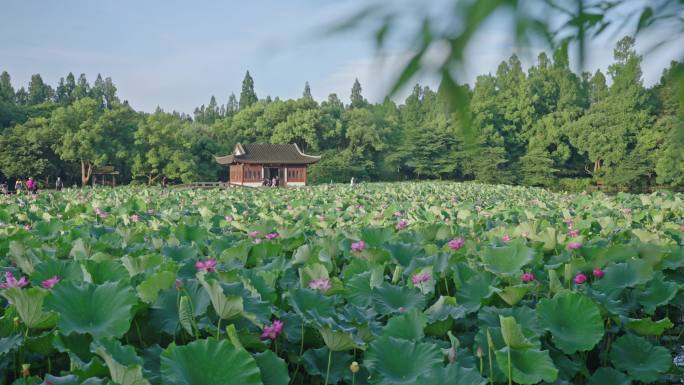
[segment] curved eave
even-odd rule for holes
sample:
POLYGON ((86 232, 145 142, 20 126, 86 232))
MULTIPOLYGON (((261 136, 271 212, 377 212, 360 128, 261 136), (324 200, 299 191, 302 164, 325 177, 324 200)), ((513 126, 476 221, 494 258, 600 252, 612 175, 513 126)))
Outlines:
POLYGON ((220 165, 229 165, 233 163, 234 162, 234 158, 233 155, 227 155, 225 156, 214 156, 215 161, 220 165))

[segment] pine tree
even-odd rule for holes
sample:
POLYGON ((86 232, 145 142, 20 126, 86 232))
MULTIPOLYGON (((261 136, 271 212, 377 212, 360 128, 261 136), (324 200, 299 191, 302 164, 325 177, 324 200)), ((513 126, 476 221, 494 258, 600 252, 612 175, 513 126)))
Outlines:
POLYGON ((305 85, 302 98, 303 97, 305 99, 313 100, 309 83, 308 84, 308 80, 306 83, 305 81, 305 85))
POLYGON ((228 100, 226 107, 226 116, 232 116, 236 113, 237 113, 239 109, 239 105, 235 94, 231 93, 228 100))
POLYGON ((4 71, 0 75, 0 99, 9 102, 14 103, 15 99, 15 92, 11 83, 11 78, 8 72, 4 71))
POLYGON ((86 78, 86 75, 82 73, 79 77, 75 88, 73 93, 73 97, 74 101, 82 99, 89 96, 90 92, 90 86, 86 78))
POLYGON ((367 103, 362 95, 362 88, 360 83, 358 79, 355 79, 351 92, 351 108, 363 108, 367 103))
POLYGON ((31 76, 28 91, 28 103, 33 105, 42 103, 50 100, 54 92, 50 86, 44 83, 42 78, 39 74, 35 74, 31 76))
POLYGON ((248 70, 242 82, 242 90, 240 94, 239 105, 239 109, 245 109, 258 101, 257 95, 254 90, 254 82, 248 70))

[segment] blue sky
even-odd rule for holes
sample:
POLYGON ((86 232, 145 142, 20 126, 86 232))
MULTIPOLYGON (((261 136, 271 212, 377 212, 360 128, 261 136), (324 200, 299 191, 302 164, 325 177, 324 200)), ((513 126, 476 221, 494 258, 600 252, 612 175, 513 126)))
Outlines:
MULTIPOLYGON (((245 71, 250 70, 259 98, 268 95, 289 98, 300 97, 305 81, 309 81, 315 98, 322 101, 332 91, 347 101, 354 78, 360 79, 366 97, 373 101, 381 100, 398 66, 406 57, 406 52, 390 50, 382 67, 374 56, 371 34, 363 30, 325 37, 321 30, 355 11, 366 2, 359 0, 266 0, 238 1, 120 0, 114 1, 76 0, 45 1, 29 0, 3 0, 0 28, 0 69, 10 72, 15 88, 26 86, 32 73, 39 73, 53 86, 69 72, 86 74, 91 83, 98 73, 113 78, 121 98, 129 101, 135 109, 151 111, 158 105, 167 110, 189 112, 215 95, 220 103, 224 103, 232 91, 238 94, 245 71)), ((495 71, 498 64, 517 49, 505 27, 507 20, 493 20, 468 51, 468 67, 464 76, 471 81, 479 74, 495 71)), ((645 58, 643 66, 645 84, 655 83, 670 60, 681 57, 682 51, 666 47, 645 58)), ((587 70, 605 69, 612 60, 612 47, 616 39, 593 42, 587 64, 587 70)), ((517 50, 534 58, 540 49, 532 46, 517 50)), ((424 77, 421 81, 435 86, 434 78, 424 77)))

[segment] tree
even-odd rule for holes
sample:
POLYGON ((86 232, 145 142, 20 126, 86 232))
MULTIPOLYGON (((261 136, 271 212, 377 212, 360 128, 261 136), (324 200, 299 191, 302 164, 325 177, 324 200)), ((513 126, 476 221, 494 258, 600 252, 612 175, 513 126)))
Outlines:
POLYGON ((79 100, 87 97, 91 94, 90 86, 86 78, 86 75, 82 73, 79 77, 76 85, 73 92, 73 100, 79 100))
POLYGON ((28 103, 32 105, 39 104, 48 101, 50 101, 54 94, 54 92, 51 87, 43 82, 42 78, 39 74, 35 74, 31 76, 28 91, 28 103))
POLYGON ((234 93, 231 93, 228 100, 226 107, 226 116, 232 116, 239 111, 239 105, 237 99, 234 93))
POLYGON ((160 176, 164 175, 171 179, 179 179, 185 182, 192 181, 196 174, 197 164, 194 154, 190 151, 191 145, 184 139, 188 124, 177 117, 162 111, 158 111, 145 117, 140 123, 134 135, 135 139, 136 153, 132 167, 133 177, 145 177, 149 185, 155 182, 160 176))
POLYGON ((305 85, 302 97, 305 99, 313 100, 310 87, 308 80, 306 83, 305 81, 305 85))
POLYGON ((13 87, 11 83, 11 77, 7 71, 3 71, 0 75, 0 100, 14 103, 15 99, 15 92, 13 87))
POLYGON ((90 98, 84 98, 67 107, 59 108, 52 114, 51 127, 60 133, 61 143, 56 144, 54 148, 62 160, 81 163, 81 184, 86 186, 92 175, 93 167, 106 165, 125 158, 129 155, 125 150, 130 147, 128 136, 135 125, 132 121, 132 112, 128 106, 120 105, 118 110, 102 110, 100 102, 90 98))
POLYGON ((254 82, 248 70, 242 82, 242 90, 240 94, 239 107, 241 110, 246 108, 257 102, 258 100, 257 96, 254 90, 254 82))
POLYGON ((362 108, 368 104, 362 95, 362 88, 360 82, 356 78, 352 86, 351 95, 351 108, 362 108))

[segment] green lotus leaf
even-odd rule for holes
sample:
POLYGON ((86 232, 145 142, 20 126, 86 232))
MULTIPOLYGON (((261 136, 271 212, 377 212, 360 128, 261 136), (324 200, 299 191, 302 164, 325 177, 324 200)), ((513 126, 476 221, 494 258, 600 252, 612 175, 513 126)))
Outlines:
POLYGON ((272 350, 267 350, 263 352, 255 354, 254 357, 261 374, 261 379, 264 385, 288 385, 290 380, 288 369, 286 362, 275 354, 272 350))
POLYGON ((427 317, 422 313, 416 309, 411 309, 404 314, 395 316, 389 319, 385 327, 383 328, 382 335, 414 341, 420 341, 424 336, 424 330, 427 324, 427 317))
POLYGON ((2 296, 12 303, 23 323, 29 328, 36 328, 41 329, 53 327, 57 321, 58 315, 55 313, 43 311, 43 304, 49 293, 48 291, 40 288, 34 288, 22 289, 14 287, 6 289, 1 292, 2 296))
POLYGON ((45 375, 45 381, 40 384, 42 384, 65 385, 106 385, 110 383, 107 379, 94 378, 90 378, 82 382, 80 380, 78 376, 74 375, 69 375, 60 377, 56 377, 49 374, 45 375))
POLYGON ((595 288, 601 291, 606 292, 616 291, 628 287, 632 287, 649 281, 653 276, 653 269, 647 262, 639 259, 635 259, 609 266, 604 269, 604 277, 594 284, 595 288))
POLYGON ((612 368, 608 367, 600 367, 591 377, 586 385, 631 385, 631 381, 629 377, 625 374, 612 368))
POLYGON ((244 310, 244 304, 242 296, 230 294, 224 294, 224 291, 221 285, 217 280, 213 279, 206 280, 203 274, 198 274, 199 280, 209 296, 213 307, 218 316, 223 319, 230 319, 235 318, 242 314, 244 310))
POLYGON ((550 383, 555 382, 558 376, 558 371, 550 357, 548 351, 542 351, 530 348, 524 349, 512 349, 508 347, 496 351, 495 354, 497 363, 502 371, 508 376, 509 369, 508 358, 510 350, 511 364, 511 372, 513 382, 526 385, 531 384, 536 384, 542 381, 550 383))
POLYGON ((533 249, 527 247, 522 239, 516 239, 503 246, 485 248, 484 253, 482 258, 486 269, 496 274, 509 275, 514 275, 519 274, 524 266, 533 261, 535 253, 533 249))
POLYGON ((371 278, 371 272, 364 272, 353 276, 345 282, 345 287, 349 290, 345 297, 352 304, 359 306, 370 306, 372 302, 372 289, 370 284, 371 278))
POLYGON ((43 281, 51 278, 55 276, 59 277, 61 281, 83 281, 83 273, 78 263, 70 260, 48 259, 35 266, 35 269, 31 276, 31 280, 34 286, 40 285, 43 281))
POLYGON ((637 380, 647 383, 652 382, 657 380, 660 374, 669 370, 671 363, 671 356, 668 350, 661 346, 656 346, 650 343, 646 338, 637 336, 630 334, 626 334, 616 339, 611 348, 610 355, 613 364, 616 368, 627 372, 632 380, 637 380))
POLYGON ((540 327, 550 331, 555 345, 568 355, 578 351, 590 350, 603 338, 604 332, 603 320, 598 307, 591 299, 579 293, 564 291, 557 294, 551 299, 544 299, 537 305, 537 314, 540 327))
POLYGON ((206 230, 199 226, 188 225, 181 222, 175 229, 175 235, 178 240, 184 243, 188 243, 195 242, 196 244, 200 244, 206 239, 208 235, 206 230))
POLYGON ((349 332, 342 331, 338 330, 334 330, 328 326, 324 326, 319 328, 318 330, 322 337, 326 346, 328 347, 328 349, 334 352, 339 351, 344 351, 351 350, 357 347, 357 343, 355 341, 353 335, 349 332))
POLYGON ((521 300, 522 300, 527 293, 531 288, 529 285, 518 285, 514 286, 508 286, 503 289, 497 293, 508 305, 513 306, 517 304, 521 300))
POLYGON ((136 256, 127 255, 121 258, 121 262, 128 272, 129 276, 133 277, 134 276, 142 273, 149 269, 152 269, 162 264, 164 260, 160 254, 148 254, 150 255, 136 256))
POLYGON ((324 265, 319 263, 315 263, 299 268, 300 285, 304 288, 308 287, 309 283, 313 280, 320 279, 328 279, 329 277, 328 271, 324 265))
MULTIPOLYGON (((150 315, 151 322, 164 332, 172 335, 176 333, 181 325, 179 323, 179 294, 177 288, 173 287, 168 289, 162 290, 157 300, 151 307, 150 315)), ((189 305, 193 310, 193 316, 196 318, 205 314, 206 310, 210 303, 210 299, 208 294, 197 280, 187 280, 183 282, 182 293, 188 296, 189 305)))
POLYGON ((654 322, 651 318, 644 318, 642 319, 628 319, 625 323, 625 328, 628 330, 634 331, 635 333, 646 336, 657 336, 661 335, 664 331, 670 328, 674 325, 669 318, 665 318, 654 322))
POLYGON ((97 284, 108 282, 113 282, 128 281, 129 277, 128 271, 125 268, 121 263, 115 260, 106 260, 98 262, 93 260, 88 260, 83 262, 84 264, 84 276, 86 277, 86 281, 97 284))
POLYGON ((337 313, 334 307, 334 298, 323 296, 319 291, 315 290, 300 288, 289 291, 288 302, 300 316, 309 322, 313 322, 321 326, 333 324, 337 313))
POLYGON ((101 285, 96 285, 85 282, 61 282, 51 290, 51 295, 46 298, 45 307, 60 314, 58 327, 64 334, 77 333, 87 333, 98 339, 109 337, 120 338, 129 329, 133 315, 131 310, 134 305, 138 303, 137 298, 131 288, 123 282, 107 282, 101 285))
POLYGON ((530 348, 535 346, 523 333, 521 328, 514 317, 508 316, 499 316, 500 321, 501 333, 505 343, 509 347, 513 349, 521 349, 530 348))
POLYGON ((174 285, 176 277, 175 273, 168 271, 158 271, 149 276, 136 287, 137 292, 142 301, 149 303, 154 303, 157 299, 160 291, 174 285))
POLYGON ((0 338, 0 359, 6 354, 10 352, 15 348, 19 347, 22 343, 23 339, 22 335, 17 334, 4 338, 0 338))
POLYGON ((111 338, 107 338, 91 344, 91 350, 103 359, 109 369, 111 379, 117 384, 122 385, 151 385, 144 377, 142 367, 144 361, 137 356, 134 348, 130 346, 122 346, 120 342, 111 338))
POLYGON ((456 292, 456 297, 458 301, 466 310, 469 313, 477 311, 486 300, 500 290, 492 285, 493 281, 487 274, 480 273, 475 275, 467 280, 463 285, 461 289, 456 292))
POLYGON ((432 305, 425 310, 424 314, 426 315, 429 322, 443 321, 448 319, 450 317, 455 320, 457 319, 464 318, 466 314, 465 307, 457 305, 456 298, 447 296, 440 296, 440 298, 432 305))
MULTIPOLYGON (((321 378, 321 384, 326 376, 328 364, 329 352, 326 346, 318 349, 310 349, 305 352, 302 357, 304 367, 308 373, 313 376, 317 376, 321 378)), ((353 356, 346 352, 332 352, 330 369, 329 374, 329 383, 336 384, 344 378, 349 371, 349 366, 353 360, 353 356)))
POLYGON ((383 315, 387 315, 396 313, 400 313, 409 309, 416 308, 421 310, 425 307, 426 299, 422 294, 415 290, 405 286, 398 286, 392 285, 384 281, 379 287, 373 289, 373 306, 376 311, 383 315))
POLYGON ((654 314, 656 307, 664 305, 670 302, 675 296, 678 290, 678 284, 666 280, 661 272, 654 274, 653 279, 649 281, 644 290, 637 293, 637 299, 647 314, 654 314))
POLYGON ((34 228, 35 233, 43 240, 49 240, 54 238, 58 236, 63 228, 63 224, 58 221, 48 221, 50 222, 41 221, 36 224, 34 228))
POLYGON ((260 370, 254 358, 246 350, 234 347, 226 340, 217 340, 212 338, 197 340, 184 346, 179 346, 172 344, 161 353, 161 368, 162 384, 167 385, 262 385, 260 370))
POLYGON ((440 367, 432 369, 431 371, 419 377, 416 383, 423 385, 442 385, 446 384, 453 385, 485 385, 488 381, 481 376, 477 370, 473 368, 464 368, 457 364, 450 364, 445 367, 440 367))
POLYGON ((443 361, 443 354, 435 344, 415 342, 387 336, 383 336, 373 342, 366 354, 364 362, 368 367, 375 384, 388 385, 415 384, 420 376, 425 375, 433 369, 440 367, 443 361))

